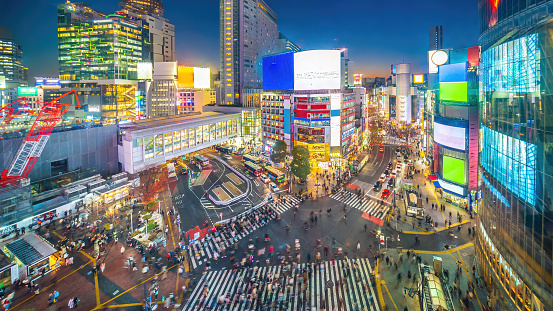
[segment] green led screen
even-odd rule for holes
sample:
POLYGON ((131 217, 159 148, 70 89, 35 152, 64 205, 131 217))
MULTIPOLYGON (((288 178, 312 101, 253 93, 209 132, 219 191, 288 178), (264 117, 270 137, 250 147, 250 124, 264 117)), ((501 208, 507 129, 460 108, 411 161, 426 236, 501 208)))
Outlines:
POLYGON ((463 185, 467 184, 466 183, 465 176, 466 176, 465 171, 465 161, 451 157, 443 156, 442 161, 442 175, 444 179, 463 185))
POLYGON ((467 86, 467 82, 440 82, 440 100, 445 101, 467 102, 468 98, 467 86))

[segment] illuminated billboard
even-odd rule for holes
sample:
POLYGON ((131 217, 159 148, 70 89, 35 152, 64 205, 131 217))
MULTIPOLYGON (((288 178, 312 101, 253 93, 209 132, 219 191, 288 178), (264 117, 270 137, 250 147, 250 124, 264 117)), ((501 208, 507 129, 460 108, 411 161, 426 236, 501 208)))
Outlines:
POLYGON ((418 74, 413 76, 413 83, 417 84, 421 84, 424 83, 424 75, 422 74, 418 74))
POLYGON ((263 71, 263 90, 267 91, 282 90, 294 90, 294 53, 290 52, 271 56, 264 57, 262 65, 263 71))
POLYGON ((210 68, 190 67, 178 67, 178 89, 191 89, 193 88, 198 89, 205 89, 210 88, 211 82, 211 77, 210 68))
POLYGON ((153 67, 151 62, 144 62, 140 63, 137 63, 137 78, 140 80, 151 80, 152 78, 153 67))
POLYGON ((440 94, 439 94, 441 102, 442 101, 467 102, 468 98, 468 87, 467 82, 440 82, 439 85, 440 94))
POLYGON ((362 83, 362 78, 363 74, 354 74, 354 85, 361 85, 362 83))
POLYGON ((467 130, 463 127, 458 127, 435 122, 434 125, 434 142, 444 146, 460 150, 466 150, 467 143, 466 142, 466 134, 467 130))
POLYGON ((443 156, 442 161, 442 177, 447 180, 454 182, 461 185, 466 185, 466 178, 465 163, 463 160, 450 157, 446 156, 443 156))
POLYGON ((294 90, 311 90, 334 89, 340 89, 341 85, 340 81, 341 71, 340 50, 315 50, 299 52, 294 54, 294 90))
POLYGON ((2 89, 6 88, 6 80, 5 76, 0 76, 0 89, 2 89))
POLYGON ((37 96, 38 94, 38 89, 35 87, 18 87, 18 96, 37 96))
POLYGON ((60 78, 41 78, 35 77, 35 85, 36 87, 40 87, 44 89, 54 89, 61 88, 60 78))
POLYGON ((437 73, 438 71, 438 66, 446 64, 449 62, 449 54, 448 50, 434 50, 428 52, 429 73, 437 73))
POLYGON ((439 83, 446 82, 467 82, 467 62, 461 63, 451 64, 439 66, 439 83))

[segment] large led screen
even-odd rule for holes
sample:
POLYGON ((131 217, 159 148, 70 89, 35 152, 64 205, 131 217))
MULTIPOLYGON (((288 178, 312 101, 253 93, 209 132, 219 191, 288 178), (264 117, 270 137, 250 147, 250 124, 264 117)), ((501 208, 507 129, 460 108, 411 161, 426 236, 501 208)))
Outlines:
POLYGON ((439 82, 467 82, 467 62, 461 63, 450 64, 439 66, 439 82))
POLYGON ((334 89, 340 89, 341 82, 340 79, 341 71, 340 50, 313 50, 294 53, 294 90, 311 90, 334 89))
POLYGON ((434 141, 440 145, 460 150, 466 150, 466 128, 452 126, 434 122, 434 141))
POLYGON ((468 98, 467 82, 439 82, 440 95, 440 100, 444 101, 467 102, 468 98))
POLYGON ((263 88, 265 91, 282 90, 294 90, 294 53, 287 53, 264 57, 263 60, 263 88))
POLYGON ((515 195, 531 205, 535 205, 537 154, 537 147, 536 145, 504 134, 486 127, 482 127, 483 138, 482 139, 482 149, 480 155, 480 160, 484 169, 503 186, 515 195))
POLYGON ((140 62, 142 63, 137 63, 137 78, 140 80, 151 80, 152 78, 153 66, 151 62, 140 62))
POLYGON ((465 162, 462 160, 446 156, 443 156, 442 161, 442 177, 447 180, 454 182, 458 184, 465 185, 466 181, 465 162))
POLYGON ((194 68, 192 67, 179 67, 178 70, 178 88, 194 88, 194 68))

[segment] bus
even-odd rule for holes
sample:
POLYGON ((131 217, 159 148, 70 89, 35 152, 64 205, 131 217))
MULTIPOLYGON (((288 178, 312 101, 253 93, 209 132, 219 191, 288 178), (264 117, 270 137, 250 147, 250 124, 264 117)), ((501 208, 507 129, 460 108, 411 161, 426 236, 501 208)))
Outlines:
POLYGON ((233 148, 231 147, 219 146, 215 146, 215 149, 220 152, 228 154, 231 154, 233 152, 233 148))
POLYGON ((248 162, 248 161, 244 163, 244 165, 248 171, 250 171, 251 174, 257 177, 261 175, 262 171, 262 168, 259 166, 251 162, 248 162))
POLYGON ((193 157, 195 161, 201 165, 201 166, 205 166, 209 165, 209 161, 205 156, 198 154, 193 157))
POLYGON ((261 159, 258 157, 250 155, 244 154, 243 156, 243 160, 246 162, 250 162, 254 164, 259 164, 261 163, 261 159))
POLYGON ((266 170, 268 177, 280 183, 284 182, 286 180, 285 175, 284 173, 277 169, 276 168, 267 166, 266 169, 266 170))

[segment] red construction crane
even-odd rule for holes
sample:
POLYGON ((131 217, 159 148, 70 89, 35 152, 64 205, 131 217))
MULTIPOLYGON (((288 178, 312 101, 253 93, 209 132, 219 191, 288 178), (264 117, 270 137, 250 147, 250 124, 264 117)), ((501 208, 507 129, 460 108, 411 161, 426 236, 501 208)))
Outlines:
MULTIPOLYGON (((72 106, 80 108, 80 104, 75 90, 72 90, 47 103, 42 106, 32 126, 29 130, 22 144, 18 150, 12 162, 8 168, 3 171, 0 177, 0 189, 10 186, 15 187, 21 186, 21 180, 27 177, 40 156, 48 140, 53 129, 62 118, 68 109, 72 106), (59 100, 70 94, 74 94, 77 104, 68 104, 60 103, 59 100)), ((10 115, 9 123, 15 114, 12 110, 11 115, 8 113, 3 119, 3 125, 10 115)))

